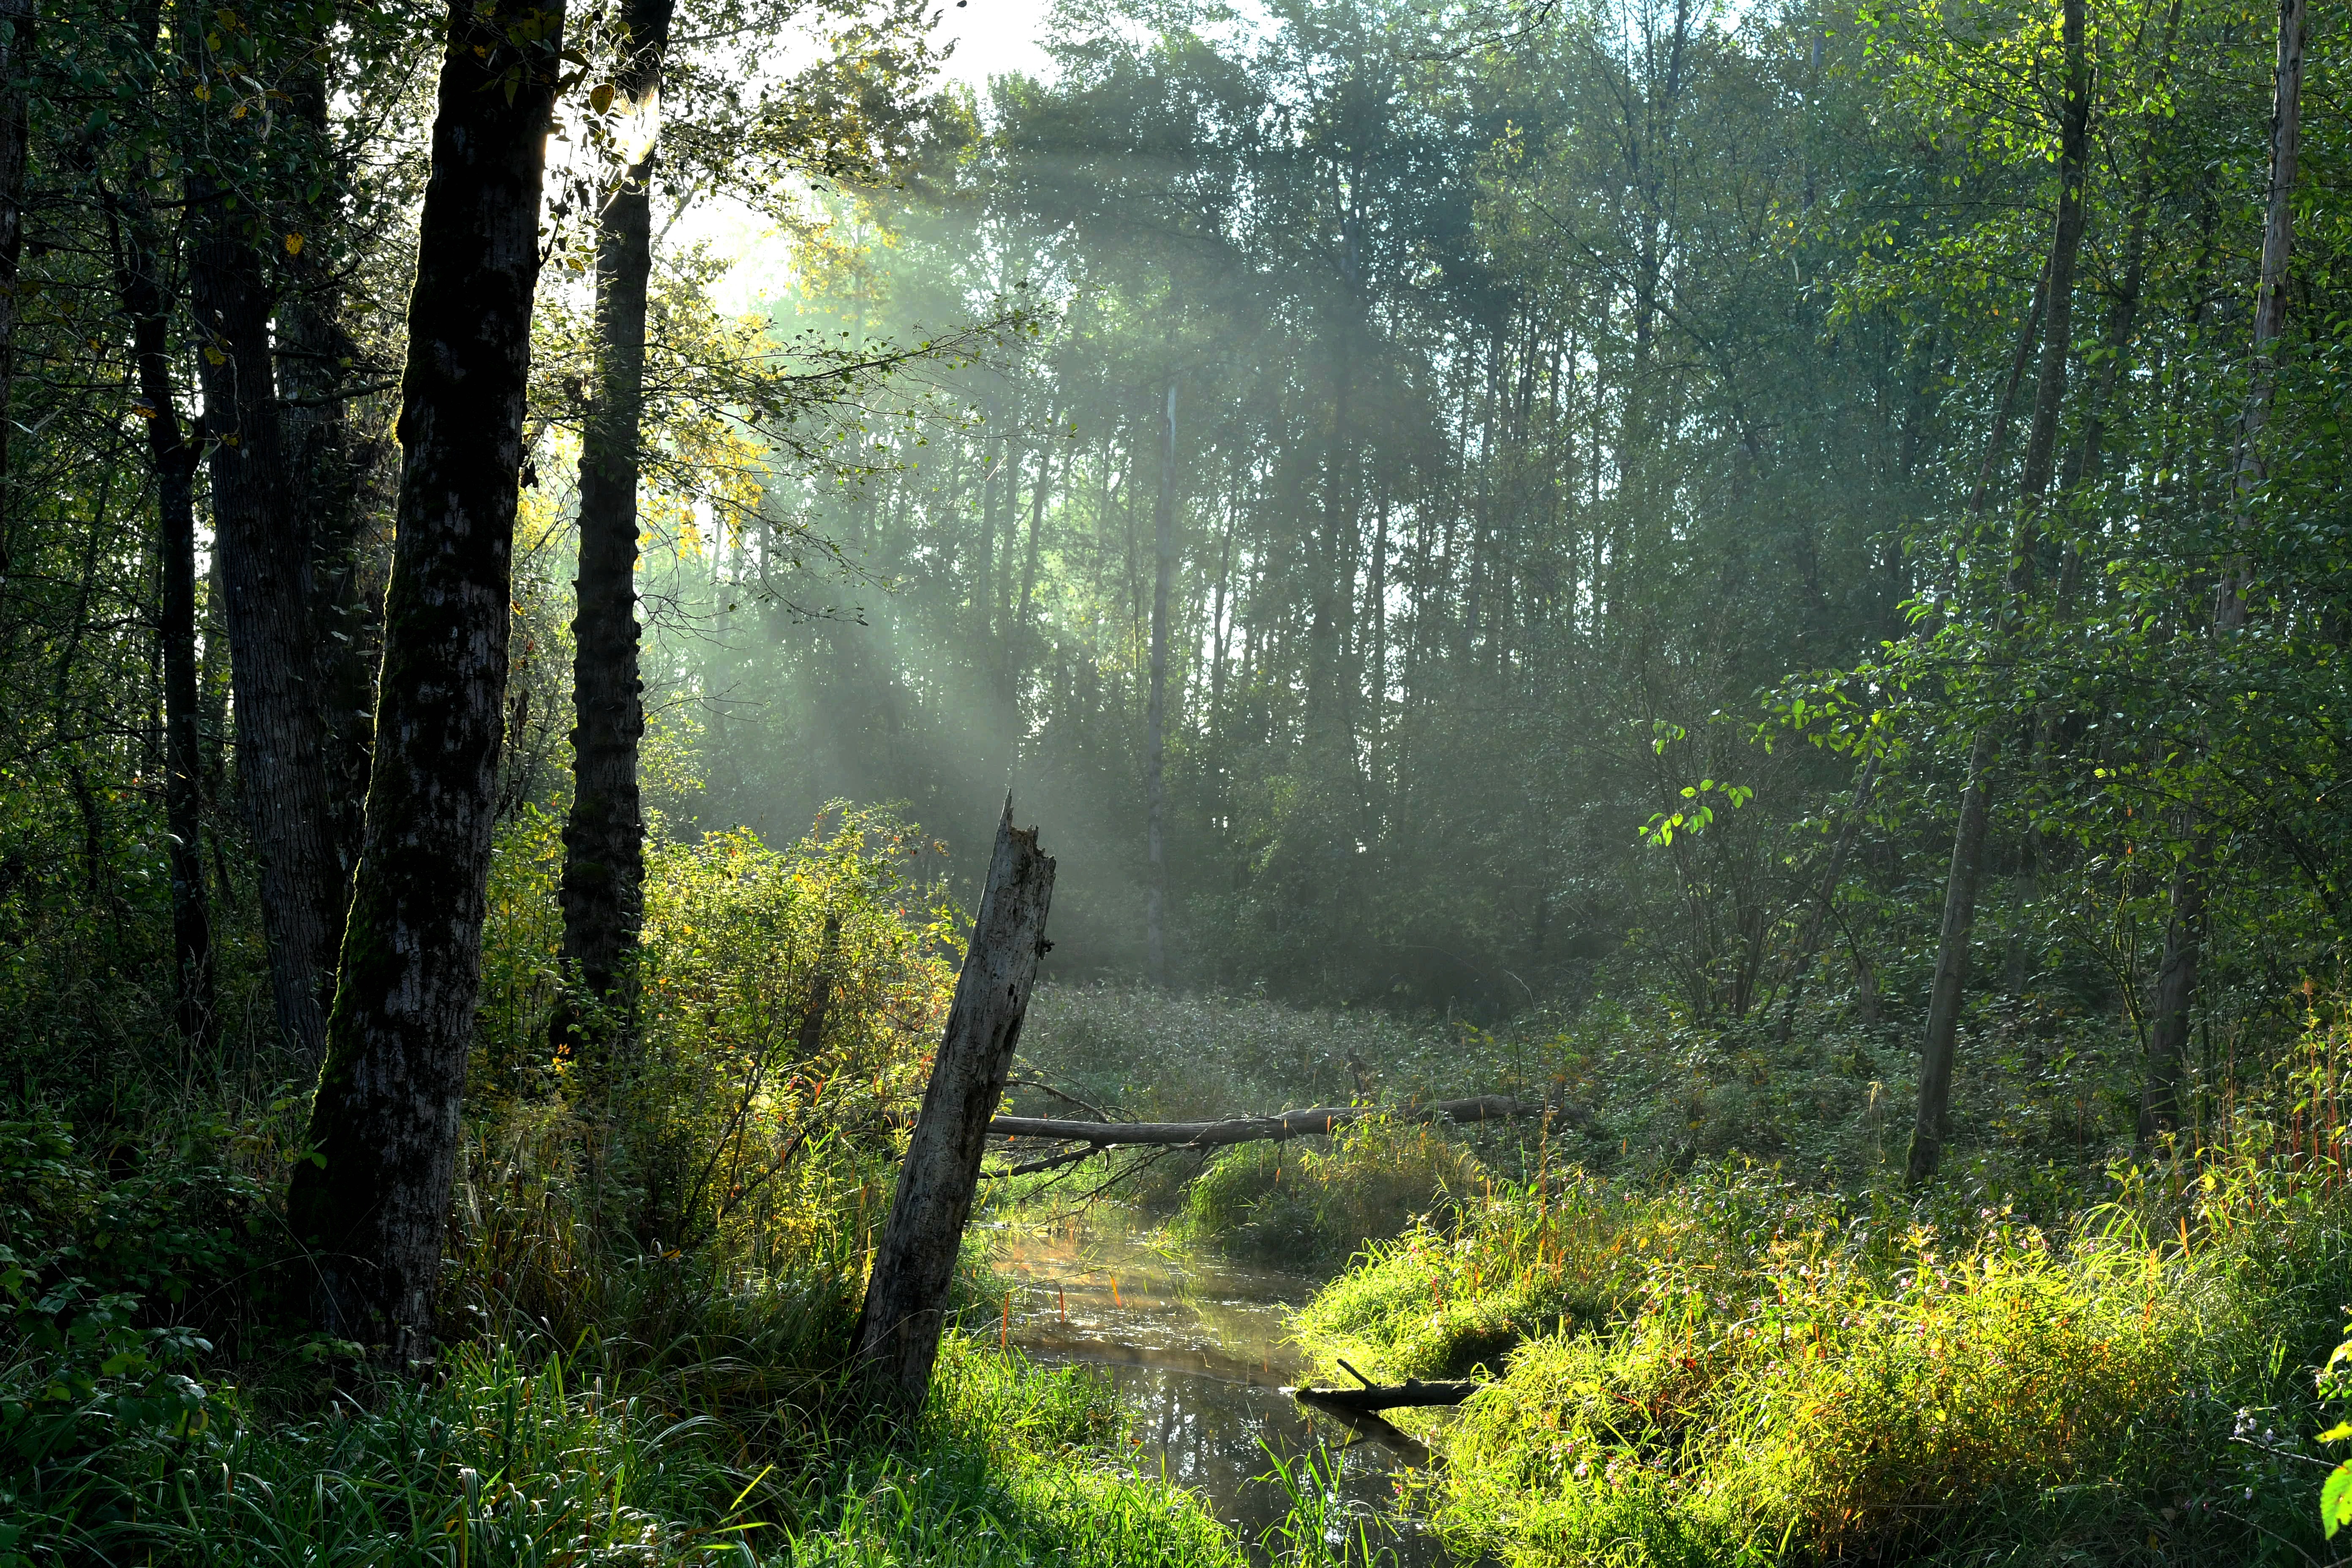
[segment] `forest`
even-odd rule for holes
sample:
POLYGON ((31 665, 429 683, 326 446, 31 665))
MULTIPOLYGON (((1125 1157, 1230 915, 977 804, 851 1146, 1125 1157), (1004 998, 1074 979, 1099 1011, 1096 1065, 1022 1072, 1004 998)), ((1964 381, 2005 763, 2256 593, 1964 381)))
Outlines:
POLYGON ((2283 0, 0 0, 0 1565, 1088 1565, 2314 1564, 2352 1560, 2352 9, 2283 0), (1044 65, 982 75, 958 67, 956 28, 1020 37, 1044 65))

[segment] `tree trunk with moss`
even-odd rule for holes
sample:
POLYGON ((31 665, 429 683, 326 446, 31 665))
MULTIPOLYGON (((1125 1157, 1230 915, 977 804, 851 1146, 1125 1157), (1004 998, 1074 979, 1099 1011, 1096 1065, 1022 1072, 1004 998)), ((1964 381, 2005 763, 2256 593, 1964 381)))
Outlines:
POLYGON ((499 5, 451 5, 412 293, 398 436, 403 450, 377 724, 362 852, 342 949, 341 972, 310 1133, 314 1158, 297 1165, 288 1209, 295 1236, 309 1247, 320 1326, 400 1365, 425 1354, 458 1142, 460 1098, 475 1016, 507 678, 512 554, 546 140, 560 64, 562 10, 499 5))
POLYGON ((637 769, 644 724, 635 585, 644 373, 651 254, 652 135, 671 19, 672 0, 631 0, 626 12, 630 55, 614 85, 617 98, 642 118, 648 142, 601 213, 596 281, 596 373, 593 404, 583 433, 573 702, 573 796, 567 819, 560 897, 564 919, 563 957, 582 994, 562 1005, 554 1027, 559 1045, 587 1068, 591 1084, 599 1083, 616 1038, 633 1032, 635 953, 642 924, 643 820, 637 769))
POLYGON ((0 0, 0 583, 10 575, 15 521, 18 513, 8 460, 18 302, 17 281, 22 247, 24 198, 29 144, 29 79, 36 38, 34 0, 0 0))

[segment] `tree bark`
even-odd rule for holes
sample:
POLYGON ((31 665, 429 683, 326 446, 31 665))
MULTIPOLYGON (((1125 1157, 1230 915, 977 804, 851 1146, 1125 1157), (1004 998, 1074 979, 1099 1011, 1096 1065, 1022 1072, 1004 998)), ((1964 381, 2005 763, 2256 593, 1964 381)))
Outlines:
MULTIPOLYGON (((602 1082, 613 1051, 635 1035, 634 955, 642 925, 644 857, 638 752, 645 727, 635 585, 647 299, 652 258, 650 182, 656 155, 649 142, 600 214, 596 291, 595 395, 583 435, 580 473, 580 534, 573 684, 573 797, 567 818, 560 898, 564 916, 563 957, 583 994, 562 1006, 556 1022, 557 1044, 586 1067, 591 1086, 602 1082)), ((673 0, 630 0, 626 18, 631 53, 615 83, 616 96, 649 119, 656 114, 673 11, 673 0)))
POLYGON ((313 1160, 298 1163, 288 1205, 292 1233, 313 1249, 318 1319, 326 1331, 371 1345, 397 1365, 425 1354, 459 1131, 460 1096, 476 1011, 482 923, 505 710, 511 562, 546 140, 560 64, 562 8, 451 4, 411 299, 398 436, 404 450, 366 826, 323 1070, 310 1124, 313 1160))
MULTIPOLYGON (((363 453, 355 444, 350 415, 352 382, 362 379, 362 350, 342 321, 342 279, 331 258, 329 230, 340 220, 336 197, 331 193, 305 201, 299 218, 311 228, 299 250, 286 258, 287 284, 277 310, 276 359, 284 404, 284 444, 290 506, 306 537, 313 664, 311 701, 318 717, 335 883, 333 903, 320 911, 329 955, 339 951, 352 875, 360 855, 375 700, 373 683, 380 654, 380 598, 372 600, 363 579, 363 453)), ((348 178, 330 121, 331 26, 323 26, 306 41, 309 52, 289 79, 292 116, 310 141, 313 157, 336 186, 348 178)))
MULTIPOLYGON (((1999 624, 2005 633, 2021 622, 2035 569, 2040 514, 2053 474, 2071 348, 2071 300, 2084 221, 2084 188, 2088 163, 2091 74, 2085 48, 2084 0, 2065 0, 2063 19, 2067 85, 2061 110, 2060 196, 2045 279, 2044 310, 2047 320, 2021 479, 2021 496, 1999 624)), ((1974 740, 1948 877, 1947 895, 1921 1058, 1918 1102, 1906 1164, 1909 1180, 1921 1183, 1935 1175, 1947 1138, 1958 1016, 1964 995, 1976 898, 1990 815, 1990 774, 1999 746, 1990 724, 1974 740)))
POLYGON ((334 841, 335 813, 325 764, 325 720, 315 689, 317 637, 309 528, 297 510, 285 453, 271 337, 273 302, 265 259, 245 231, 247 213, 225 211, 223 191, 194 181, 190 192, 200 235, 190 281, 199 332, 214 521, 229 641, 238 784, 257 850, 276 1022, 284 1042, 308 1065, 320 1060, 347 885, 334 841))
MULTIPOLYGON (((2281 0, 2272 131, 2272 162, 2253 340, 2253 383, 2247 404, 2236 474, 2237 531, 2247 528, 2247 510, 2266 476, 2258 439, 2268 417, 2275 376, 2275 353, 2285 325, 2289 263, 2293 241, 2292 195, 2298 165, 2300 96, 2304 68, 2305 0, 2281 0)), ((2179 1095, 2206 929, 2212 847, 2201 835, 2191 847, 2172 885, 2165 954, 2160 964, 2138 1126, 2143 1141, 2178 1129, 2179 1095)), ((2216 637, 2231 637, 2245 625, 2248 567, 2242 555, 2225 572, 2212 616, 2216 637)))
POLYGON ((1004 1088, 1045 942, 1044 935, 1056 864, 1039 851, 1035 830, 1014 829, 1008 795, 971 942, 876 1258, 855 1337, 860 1376, 876 1400, 907 1412, 919 1408, 927 1393, 961 1240, 973 1204, 989 1124, 1004 1088))
POLYGON ((1166 698, 1170 608, 1176 562, 1174 532, 1177 441, 1177 387, 1172 374, 1165 392, 1159 481, 1155 503, 1155 568, 1151 622, 1145 772, 1149 872, 1146 915, 1147 977, 1154 986, 1167 984, 1165 911, 1167 879, 1165 858, 1166 815, 1165 763, 1166 698))
POLYGON ((9 459, 16 332, 18 316, 17 295, 29 139, 29 80, 37 48, 34 0, 0 0, 0 584, 10 577, 16 505, 9 459))
POLYGON ((118 289, 132 329, 133 351, 152 473, 156 486, 162 587, 158 629, 163 666, 164 790, 173 921, 175 1026, 184 1041, 205 1050, 214 1039, 215 981, 201 847, 201 756, 195 625, 194 477, 198 453, 181 426, 168 352, 169 290, 164 257, 145 200, 135 201, 118 245, 118 289))

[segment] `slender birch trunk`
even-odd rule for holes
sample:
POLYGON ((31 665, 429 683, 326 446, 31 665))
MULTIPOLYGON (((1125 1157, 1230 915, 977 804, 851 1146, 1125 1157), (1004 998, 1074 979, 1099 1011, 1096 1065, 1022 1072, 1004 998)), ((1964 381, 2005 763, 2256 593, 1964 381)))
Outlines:
POLYGON ((1146 779, 1149 884, 1147 894, 1147 976, 1155 986, 1167 982, 1165 923, 1166 879, 1165 849, 1166 824, 1165 753, 1167 668, 1171 599, 1177 561, 1174 537, 1177 446, 1177 387, 1172 374, 1165 393, 1159 482, 1154 510, 1155 567, 1150 629, 1150 676, 1146 731, 1146 779))
MULTIPOLYGON (((2299 153, 2299 112, 2304 64, 2306 0, 2281 0, 2272 128, 2270 181, 2253 338, 2253 373, 2236 470, 2237 532, 2247 530, 2252 500, 2268 477, 2259 438, 2268 420, 2275 384, 2276 354, 2286 320, 2288 268, 2293 241, 2293 195, 2299 153)), ((2211 844, 2201 836, 2185 857, 2170 890, 2166 948, 2159 967, 2138 1127, 2143 1141, 2177 1130, 2192 1009, 2207 931, 2211 844)), ((2250 564, 2241 553, 2225 571, 2212 616, 2216 637, 2228 638, 2244 627, 2250 564)))
MULTIPOLYGON (((2044 311, 2047 321, 2023 465, 2020 507, 2000 621, 2004 632, 2018 624, 2034 575, 2040 514, 2053 475, 2071 349, 2071 312, 2075 272, 2085 219, 2084 188, 2088 164, 2091 75, 2085 45, 2084 0, 2064 0, 2063 31, 2067 76, 2061 112, 2060 193, 2053 242, 2045 272, 2044 311)), ((1947 1139, 1958 1018, 1967 980, 1974 910, 1990 814, 1990 771, 1998 751, 1996 726, 1988 724, 1973 741, 1947 882, 1947 894, 1922 1052, 1917 1108, 1906 1163, 1909 1180, 1921 1183, 1934 1176, 1947 1139)))

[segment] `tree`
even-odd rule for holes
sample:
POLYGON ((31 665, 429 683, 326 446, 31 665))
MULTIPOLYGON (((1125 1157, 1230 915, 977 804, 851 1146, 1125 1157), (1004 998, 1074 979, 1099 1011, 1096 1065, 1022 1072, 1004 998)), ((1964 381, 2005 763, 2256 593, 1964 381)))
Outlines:
MULTIPOLYGON (((2246 512, 2265 480, 2262 440, 2275 386, 2276 358, 2285 328, 2294 225, 2293 197, 2297 171, 2305 25, 2305 0, 2281 0, 2270 139, 2269 174, 2252 333, 2252 385, 2245 410, 2235 476, 2235 528, 2242 533, 2248 527, 2246 512)), ((2206 931, 2211 856, 2210 834, 2199 832, 2172 879, 2163 954, 2158 971, 2138 1126, 2143 1140, 2177 1131, 2180 1120, 2179 1092, 2206 931)), ((2248 565, 2242 554, 2227 563, 2215 598, 2211 628, 2216 640, 2229 640, 2242 629, 2247 619, 2248 565)))
POLYGON ((636 770, 638 743, 644 730, 635 610, 638 462, 644 398, 647 288, 652 268, 651 203, 663 68, 668 47, 673 0, 631 0, 623 12, 620 64, 609 90, 642 138, 597 216, 594 397, 581 437, 578 611, 573 626, 573 795, 565 827, 562 889, 565 959, 590 1001, 606 1014, 595 1028, 583 1029, 572 1007, 558 1020, 559 1044, 578 1057, 597 1049, 593 1036, 628 1026, 631 956, 642 916, 643 825, 636 770))
POLYGON ((397 523, 365 833, 310 1138, 313 1159, 298 1166, 288 1205, 292 1230, 313 1248, 318 1320, 331 1332, 368 1343, 396 1364, 424 1357, 457 1150, 465 1061, 476 1008, 485 892, 505 710, 511 563, 547 133, 562 68, 562 6, 452 3, 447 16, 403 374, 397 523))
MULTIPOLYGON (((2088 172, 2093 80, 2085 37, 2084 0, 2064 0, 2062 34, 2063 67, 2054 115, 2059 143, 2059 185, 2053 237, 2041 286, 2046 323, 2024 459, 2019 506, 2003 589, 2002 624, 2011 627, 2022 617, 2039 552, 2037 531, 2052 479, 2073 344, 2071 313, 2084 221, 2084 185, 2088 172)), ((1959 1013, 1968 974, 1975 902, 1990 816, 1990 772, 1998 746, 1996 730, 1989 723, 1972 742, 1946 887, 1945 904, 1925 1032, 1914 1131, 1906 1162, 1908 1178, 1916 1184, 1935 1175, 1948 1132, 1949 1103, 1959 1013)))

